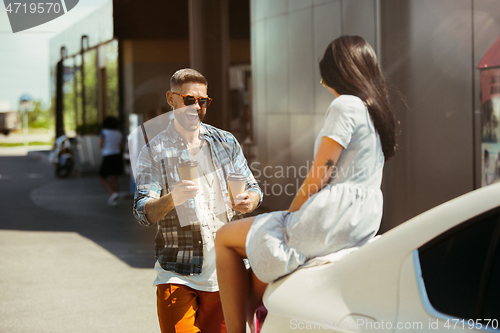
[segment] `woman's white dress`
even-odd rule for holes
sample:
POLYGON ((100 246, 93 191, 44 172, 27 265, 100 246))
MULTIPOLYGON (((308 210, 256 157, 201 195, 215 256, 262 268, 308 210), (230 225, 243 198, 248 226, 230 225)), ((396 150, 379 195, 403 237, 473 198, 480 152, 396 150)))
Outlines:
POLYGON ((251 267, 260 280, 269 283, 284 275, 292 272, 309 259, 336 252, 343 249, 361 246, 370 240, 378 231, 382 217, 383 201, 381 185, 384 161, 381 143, 365 104, 357 96, 341 95, 331 103, 326 114, 324 125, 315 141, 315 155, 323 136, 330 137, 344 147, 341 156, 333 171, 329 184, 307 200, 297 212, 279 211, 257 216, 250 229, 246 241, 246 251, 251 267))

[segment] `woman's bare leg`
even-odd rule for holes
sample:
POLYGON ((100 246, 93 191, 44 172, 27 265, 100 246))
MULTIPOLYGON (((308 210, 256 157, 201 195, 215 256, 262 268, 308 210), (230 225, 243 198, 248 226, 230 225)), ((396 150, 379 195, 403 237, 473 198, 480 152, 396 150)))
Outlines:
POLYGON ((247 313, 246 306, 248 299, 250 284, 250 278, 243 262, 242 258, 246 258, 246 252, 245 245, 247 235, 254 218, 252 217, 224 225, 217 233, 215 244, 217 273, 219 289, 226 326, 227 333, 246 333, 246 321, 247 313))
POLYGON ((250 268, 249 274, 249 278, 250 282, 249 287, 249 292, 247 302, 247 321, 250 325, 253 321, 253 316, 262 299, 264 293, 268 284, 263 282, 257 278, 254 272, 250 268))

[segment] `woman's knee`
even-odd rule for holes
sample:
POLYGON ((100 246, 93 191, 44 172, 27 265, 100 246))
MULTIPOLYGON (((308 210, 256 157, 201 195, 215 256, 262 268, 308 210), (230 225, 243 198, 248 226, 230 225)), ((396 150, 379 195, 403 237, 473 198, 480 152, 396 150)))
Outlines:
POLYGON ((215 238, 215 247, 218 248, 222 247, 226 247, 226 239, 229 232, 227 229, 228 225, 227 223, 217 230, 215 238))
POLYGON ((250 218, 226 224, 219 229, 216 234, 215 241, 215 247, 223 247, 232 248, 236 249, 245 248, 246 238, 250 227, 253 221, 253 218, 250 218))

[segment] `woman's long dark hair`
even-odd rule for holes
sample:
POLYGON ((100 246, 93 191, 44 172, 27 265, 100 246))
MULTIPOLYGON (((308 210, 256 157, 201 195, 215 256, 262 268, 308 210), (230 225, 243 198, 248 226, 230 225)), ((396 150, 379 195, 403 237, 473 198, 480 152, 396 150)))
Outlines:
POLYGON ((375 128, 380 137, 383 151, 386 161, 394 156, 396 147, 396 129, 397 121, 393 110, 390 104, 386 84, 375 53, 370 45, 361 36, 341 36, 330 43, 319 64, 321 76, 326 85, 334 89, 337 93, 357 96, 366 104, 375 128))

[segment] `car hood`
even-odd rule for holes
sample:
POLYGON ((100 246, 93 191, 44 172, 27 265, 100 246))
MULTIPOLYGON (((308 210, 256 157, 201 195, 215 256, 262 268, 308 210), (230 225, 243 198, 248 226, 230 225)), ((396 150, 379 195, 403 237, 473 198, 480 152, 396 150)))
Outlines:
POLYGON ((316 264, 309 264, 282 278, 269 285, 263 299, 266 307, 270 313, 299 320, 321 322, 325 320, 336 322, 343 322, 354 316, 362 315, 375 321, 394 320, 393 315, 397 313, 399 274, 401 267, 408 256, 425 243, 456 225, 494 208, 500 206, 500 184, 494 184, 466 194, 447 202, 419 215, 387 232, 376 240, 369 243, 358 249, 353 249, 338 256, 338 260, 331 261, 316 259, 316 264))

